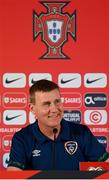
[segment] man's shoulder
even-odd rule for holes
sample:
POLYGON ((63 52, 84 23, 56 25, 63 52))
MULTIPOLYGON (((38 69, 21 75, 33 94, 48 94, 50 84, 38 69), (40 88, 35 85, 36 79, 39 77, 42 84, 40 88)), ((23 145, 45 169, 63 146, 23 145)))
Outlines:
POLYGON ((82 124, 77 124, 73 122, 67 121, 64 120, 63 123, 64 121, 64 126, 68 126, 69 128, 70 129, 74 132, 79 132, 77 133, 85 132, 89 129, 88 128, 86 125, 82 124))
POLYGON ((34 132, 37 126, 34 122, 33 124, 31 124, 23 128, 19 131, 15 133, 12 139, 12 143, 16 149, 18 147, 18 145, 21 149, 25 147, 25 151, 28 152, 30 151, 30 153, 34 145, 35 139, 35 134, 34 132))
POLYGON ((16 137, 20 136, 18 137, 23 136, 29 137, 27 136, 33 136, 33 134, 35 126, 37 126, 36 123, 35 121, 35 123, 27 125, 27 126, 22 128, 22 129, 17 132, 16 132, 14 136, 18 136, 16 137))

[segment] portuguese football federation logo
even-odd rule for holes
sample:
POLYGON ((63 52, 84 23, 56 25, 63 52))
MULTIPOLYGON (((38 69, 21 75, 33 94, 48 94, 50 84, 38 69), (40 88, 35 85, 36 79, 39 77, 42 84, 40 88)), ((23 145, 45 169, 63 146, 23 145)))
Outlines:
POLYGON ((40 15, 38 15, 33 9, 33 39, 35 40, 38 36, 40 33, 42 41, 46 44, 47 49, 45 53, 39 58, 42 59, 69 59, 68 55, 65 54, 65 52, 63 52, 63 48, 64 44, 68 41, 68 33, 76 42, 76 10, 70 15, 68 12, 66 13, 63 12, 63 8, 70 2, 58 2, 54 1, 48 2, 49 1, 41 2, 43 1, 39 2, 46 8, 47 12, 45 13, 40 13, 40 15))

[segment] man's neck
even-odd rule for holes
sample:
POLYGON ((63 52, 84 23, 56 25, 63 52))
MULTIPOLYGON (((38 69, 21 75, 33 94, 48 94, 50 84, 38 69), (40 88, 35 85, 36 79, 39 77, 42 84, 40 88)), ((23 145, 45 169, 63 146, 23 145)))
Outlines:
POLYGON ((49 139, 54 140, 54 136, 53 129, 56 128, 57 129, 56 138, 58 137, 60 131, 61 125, 60 125, 56 127, 46 127, 39 124, 41 123, 38 123, 39 128, 42 133, 49 138, 49 139))

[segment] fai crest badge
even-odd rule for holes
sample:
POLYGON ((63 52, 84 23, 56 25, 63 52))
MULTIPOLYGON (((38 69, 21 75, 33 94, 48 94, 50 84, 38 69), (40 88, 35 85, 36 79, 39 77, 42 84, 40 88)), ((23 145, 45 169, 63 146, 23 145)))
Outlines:
POLYGON ((73 141, 67 141, 65 144, 65 150, 71 155, 73 155, 76 151, 78 147, 78 146, 77 142, 73 141))
POLYGON ((64 14, 63 9, 69 2, 63 2, 49 1, 41 2, 43 1, 39 2, 47 9, 47 12, 45 13, 40 13, 40 15, 38 15, 33 9, 33 39, 35 40, 39 34, 41 34, 41 38, 44 43, 45 43, 47 47, 47 52, 42 55, 41 59, 67 59, 69 58, 62 50, 63 45, 68 41, 68 34, 70 34, 72 38, 76 41, 76 10, 70 15, 69 13, 65 13, 64 14))

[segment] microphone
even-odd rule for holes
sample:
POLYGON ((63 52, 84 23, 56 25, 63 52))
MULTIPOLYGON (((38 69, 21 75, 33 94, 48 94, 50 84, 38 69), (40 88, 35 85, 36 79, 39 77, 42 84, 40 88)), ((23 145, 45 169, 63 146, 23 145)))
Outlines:
POLYGON ((58 131, 57 128, 54 128, 53 130, 54 138, 54 142, 56 139, 56 135, 58 131))
POLYGON ((55 127, 53 130, 54 138, 54 140, 52 144, 52 168, 54 171, 56 167, 55 166, 55 159, 56 161, 55 156, 55 145, 56 139, 56 135, 58 131, 57 127, 56 129, 55 127))

